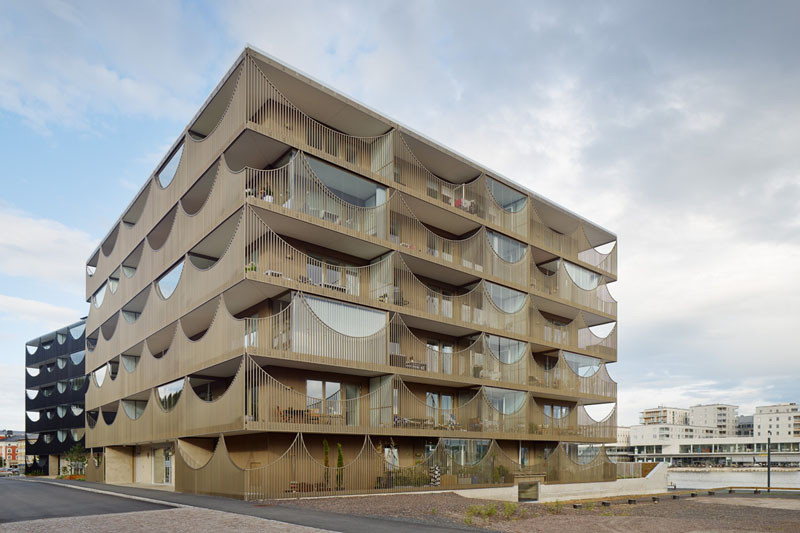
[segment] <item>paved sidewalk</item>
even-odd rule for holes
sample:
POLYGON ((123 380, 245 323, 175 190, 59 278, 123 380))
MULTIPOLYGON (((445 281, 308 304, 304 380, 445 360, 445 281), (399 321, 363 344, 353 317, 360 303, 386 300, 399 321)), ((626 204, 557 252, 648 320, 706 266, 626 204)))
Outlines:
MULTIPOLYGON (((463 527, 433 524, 419 520, 387 517, 383 518, 348 515, 325 511, 320 511, 292 505, 291 501, 257 503, 225 498, 193 494, 171 492, 127 486, 119 486, 88 482, 65 480, 48 480, 48 482, 87 488, 113 493, 167 502, 179 505, 190 506, 267 519, 319 529, 351 533, 372 533, 397 532, 406 533, 410 531, 425 533, 463 531, 477 531, 474 527, 469 528, 463 527)), ((32 483, 36 481, 20 481, 32 483)), ((75 490, 67 488, 63 490, 75 490)))

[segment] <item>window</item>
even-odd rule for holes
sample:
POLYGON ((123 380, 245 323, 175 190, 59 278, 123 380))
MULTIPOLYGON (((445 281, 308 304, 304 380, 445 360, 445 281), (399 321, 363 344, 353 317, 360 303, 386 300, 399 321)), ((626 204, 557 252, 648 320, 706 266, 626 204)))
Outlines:
POLYGON ((177 403, 181 395, 185 381, 184 379, 180 379, 161 386, 157 387, 156 391, 159 402, 165 411, 169 411, 173 409, 177 403))
POLYGON ((453 425, 456 423, 453 411, 453 396, 450 394, 428 392, 426 394, 427 414, 428 418, 432 419, 437 426, 453 425))
POLYGON ((341 383, 315 380, 306 380, 307 410, 314 411, 318 414, 331 415, 341 415, 342 411, 341 383))
POLYGON ((498 308, 507 313, 514 313, 520 310, 526 301, 528 295, 526 294, 504 286, 495 284, 490 282, 486 282, 486 289, 491 299, 498 308))
POLYGON ((520 360, 523 356, 527 347, 527 343, 493 335, 487 335, 486 340, 490 350, 503 363, 508 364, 515 363, 520 360))
POLYGON ((495 253, 504 261, 510 263, 518 263, 524 256, 527 250, 527 245, 498 233, 492 231, 488 231, 487 235, 491 246, 495 253))

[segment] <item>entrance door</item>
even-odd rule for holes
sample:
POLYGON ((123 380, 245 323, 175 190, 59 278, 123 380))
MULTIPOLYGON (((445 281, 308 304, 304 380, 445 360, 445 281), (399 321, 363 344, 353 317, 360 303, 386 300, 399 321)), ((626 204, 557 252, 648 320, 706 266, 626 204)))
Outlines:
POLYGON ((153 482, 156 484, 173 484, 173 478, 172 467, 173 461, 173 450, 171 446, 166 447, 162 447, 154 449, 153 472, 153 482))

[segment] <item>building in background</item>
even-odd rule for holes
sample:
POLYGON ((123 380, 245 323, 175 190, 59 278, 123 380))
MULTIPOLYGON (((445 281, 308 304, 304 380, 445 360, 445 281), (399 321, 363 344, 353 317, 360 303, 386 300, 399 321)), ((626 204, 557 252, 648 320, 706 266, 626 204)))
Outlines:
POLYGON ((785 403, 758 407, 753 418, 753 431, 756 436, 767 437, 771 431, 771 436, 775 438, 784 437, 800 437, 800 414, 797 403, 785 403))
POLYGON ((640 413, 640 424, 645 425, 659 424, 682 425, 689 425, 689 410, 687 409, 658 406, 660 407, 645 410, 640 413))
POLYGON ((575 467, 579 443, 612 443, 616 437, 615 408, 602 420, 592 420, 583 405, 616 403, 616 387, 605 366, 616 361, 616 304, 606 286, 616 279, 616 235, 259 53, 246 49, 87 262, 86 296, 91 305, 87 323, 87 444, 93 451, 86 476, 108 482, 174 484, 176 490, 249 498, 511 484, 515 473, 547 470, 548 480, 599 481, 617 478, 604 453, 596 457, 602 468, 575 467))
POLYGON ((63 467, 67 466, 63 456, 75 445, 84 443, 84 398, 86 389, 85 364, 85 319, 75 323, 32 340, 25 345, 26 371, 25 379, 26 409, 26 460, 28 472, 36 471, 51 475, 60 474, 63 467))
POLYGON ((738 406, 725 404, 709 404, 707 405, 698 405, 689 407, 689 424, 693 426, 707 426, 716 427, 719 431, 719 436, 736 436, 736 423, 738 406))
POLYGON ((736 436, 753 436, 754 420, 754 415, 740 415, 737 416, 736 431, 736 436))
MULTIPOLYGON (((771 461, 777 466, 800 466, 800 414, 796 403, 788 403, 757 407, 755 415, 738 417, 736 435, 723 434, 720 425, 710 426, 654 424, 631 426, 627 440, 621 439, 607 453, 618 461, 635 461, 640 462, 665 461, 677 466, 749 466, 766 464, 768 440, 772 451, 771 461)), ((721 406, 726 413, 725 419, 738 408, 730 405, 703 406, 700 415, 689 420, 709 421, 721 406)))
POLYGON ((26 441, 24 433, 6 432, 0 432, 0 456, 3 460, 1 466, 13 468, 18 467, 25 464, 25 443, 26 441))

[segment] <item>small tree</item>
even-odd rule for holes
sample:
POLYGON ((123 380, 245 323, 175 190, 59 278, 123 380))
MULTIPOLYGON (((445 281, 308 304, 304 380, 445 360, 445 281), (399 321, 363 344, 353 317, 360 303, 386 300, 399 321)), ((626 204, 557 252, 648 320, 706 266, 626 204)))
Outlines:
POLYGON ((343 470, 344 464, 343 449, 341 443, 337 443, 337 471, 336 476, 337 486, 337 490, 342 490, 343 486, 343 470))
POLYGON ((322 445, 323 443, 323 460, 325 469, 324 472, 324 486, 326 490, 330 488, 329 485, 329 445, 327 439, 324 439, 322 445))
POLYGON ((73 446, 66 454, 66 458, 70 466, 71 474, 81 473, 85 471, 85 467, 87 460, 85 447, 79 443, 73 446))

